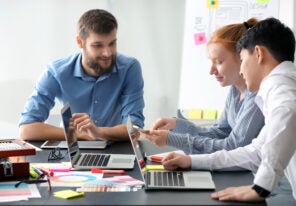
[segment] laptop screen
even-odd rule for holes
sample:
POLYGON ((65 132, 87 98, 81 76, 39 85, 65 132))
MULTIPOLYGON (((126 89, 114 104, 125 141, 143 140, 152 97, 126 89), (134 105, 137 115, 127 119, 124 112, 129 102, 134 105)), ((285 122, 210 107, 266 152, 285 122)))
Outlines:
POLYGON ((130 140, 132 142, 132 146, 136 157, 137 163, 141 171, 142 177, 144 181, 146 181, 145 180, 144 176, 143 171, 145 171, 146 163, 146 158, 141 149, 141 147, 139 143, 138 144, 137 132, 133 127, 130 116, 128 116, 127 121, 127 128, 130 140))
POLYGON ((64 131, 68 147, 68 151, 70 155, 71 161, 76 157, 77 157, 80 152, 79 150, 77 138, 75 131, 75 129, 71 123, 72 114, 71 111, 69 103, 68 103, 62 108, 61 112, 63 125, 64 127, 64 131))

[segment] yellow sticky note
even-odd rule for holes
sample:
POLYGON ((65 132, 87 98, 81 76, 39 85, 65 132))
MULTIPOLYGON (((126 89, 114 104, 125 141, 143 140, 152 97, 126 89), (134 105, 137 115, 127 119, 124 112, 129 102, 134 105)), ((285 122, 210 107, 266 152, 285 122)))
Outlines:
POLYGON ((218 7, 219 1, 217 0, 207 0, 207 8, 214 9, 216 9, 218 7))
POLYGON ((164 170, 164 169, 163 165, 146 165, 146 170, 164 170))
POLYGON ((221 116, 223 111, 222 110, 218 110, 217 113, 217 119, 220 119, 221 116))
POLYGON ((205 109, 203 112, 203 119, 211 120, 215 120, 217 117, 217 110, 211 109, 205 109))
POLYGON ((63 191, 54 192, 54 196, 59 198, 68 199, 78 197, 84 196, 84 192, 76 192, 72 190, 61 190, 63 191))
POLYGON ((188 119, 202 119, 202 109, 190 109, 188 115, 188 119))

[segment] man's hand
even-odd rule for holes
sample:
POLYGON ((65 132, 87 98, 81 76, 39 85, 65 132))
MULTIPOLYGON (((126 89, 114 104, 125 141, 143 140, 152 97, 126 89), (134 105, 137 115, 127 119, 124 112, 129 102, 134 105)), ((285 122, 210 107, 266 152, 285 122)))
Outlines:
POLYGON ((211 196, 213 199, 217 199, 221 201, 233 201, 252 202, 257 202, 264 201, 264 198, 259 196, 256 191, 252 189, 252 186, 248 185, 249 186, 231 187, 225 189, 211 194, 211 196))
POLYGON ((90 118, 88 114, 84 113, 76 113, 72 115, 73 123, 74 121, 74 126, 76 130, 77 136, 80 138, 78 139, 91 140, 96 140, 96 137, 99 137, 99 129, 93 122, 90 118))

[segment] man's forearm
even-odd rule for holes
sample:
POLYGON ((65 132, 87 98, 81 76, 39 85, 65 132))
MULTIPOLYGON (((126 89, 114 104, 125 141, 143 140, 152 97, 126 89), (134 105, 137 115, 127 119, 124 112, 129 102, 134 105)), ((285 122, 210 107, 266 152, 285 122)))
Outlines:
POLYGON ((56 140, 65 140, 64 132, 63 129, 55 126, 39 122, 38 123, 34 123, 26 124, 21 125, 19 129, 19 135, 21 139, 26 140, 47 140, 51 139, 56 140))

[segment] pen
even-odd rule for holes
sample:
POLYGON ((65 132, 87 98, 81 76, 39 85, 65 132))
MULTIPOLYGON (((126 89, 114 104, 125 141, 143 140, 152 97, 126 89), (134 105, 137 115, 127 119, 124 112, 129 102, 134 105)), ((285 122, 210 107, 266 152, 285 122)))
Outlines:
POLYGON ((46 180, 40 180, 36 179, 38 180, 23 180, 19 182, 14 185, 16 189, 18 187, 19 187, 20 184, 25 183, 30 184, 43 183, 48 181, 46 180))
POLYGON ((37 176, 43 177, 44 175, 44 173, 40 170, 37 168, 33 167, 33 170, 39 175, 37 176))
POLYGON ((106 170, 98 168, 92 168, 91 171, 92 173, 96 173, 111 174, 125 174, 125 170, 106 170))
POLYGON ((45 175, 50 176, 54 176, 54 172, 53 171, 49 171, 44 168, 39 168, 40 172, 41 170, 45 175))

